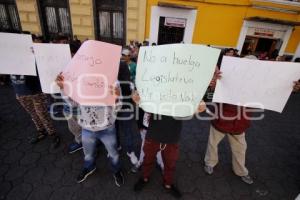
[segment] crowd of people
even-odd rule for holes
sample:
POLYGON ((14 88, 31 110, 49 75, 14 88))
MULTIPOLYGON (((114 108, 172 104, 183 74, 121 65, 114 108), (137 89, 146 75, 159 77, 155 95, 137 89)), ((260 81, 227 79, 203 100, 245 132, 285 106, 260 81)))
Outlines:
MULTIPOLYGON (((81 183, 96 170, 96 156, 97 142, 101 140, 108 154, 108 159, 116 186, 121 187, 125 182, 120 155, 121 149, 125 152, 131 164, 131 171, 136 174, 141 168, 141 176, 133 187, 134 191, 139 192, 149 183, 152 170, 157 162, 162 172, 164 189, 176 198, 183 196, 180 191, 174 184, 174 175, 179 154, 179 146, 180 136, 184 119, 176 118, 144 112, 138 105, 141 99, 135 88, 135 80, 139 48, 143 46, 149 46, 147 42, 140 43, 131 41, 129 45, 123 48, 119 69, 117 86, 110 88, 111 94, 117 96, 115 106, 85 106, 79 105, 70 98, 62 98, 65 103, 62 111, 65 116, 69 130, 75 138, 68 146, 68 152, 73 153, 83 150, 84 156, 83 168, 77 178, 77 182, 81 183), (140 149, 136 149, 135 139, 136 135, 140 135, 141 139, 140 149), (124 141, 120 140, 120 134, 124 134, 124 141), (137 123, 138 130, 135 128, 137 123), (131 84, 123 84, 126 82, 131 84)), ((209 175, 213 174, 214 168, 218 162, 218 145, 224 137, 228 137, 232 153, 232 163, 233 171, 245 183, 252 185, 253 181, 246 166, 246 157, 247 143, 244 134, 251 124, 247 115, 228 120, 222 117, 232 117, 245 108, 238 106, 226 104, 217 104, 217 108, 222 111, 211 123, 204 163, 204 171, 209 175)), ((60 137, 55 128, 48 112, 47 107, 49 98, 42 92, 38 77, 15 75, 11 75, 10 79, 18 101, 31 117, 36 129, 36 134, 31 137, 29 141, 33 145, 47 137, 51 138, 52 143, 51 148, 57 148, 60 144, 60 137)), ((214 90, 217 80, 223 77, 220 69, 223 55, 230 56, 238 56, 236 49, 226 49, 220 56, 214 76, 209 87, 214 90)), ((76 38, 71 40, 62 36, 54 39, 52 43, 69 43, 72 55, 80 48, 81 42, 76 38)), ((63 93, 64 85, 64 77, 62 73, 56 77, 56 82, 63 93)), ((200 101, 196 114, 206 111, 206 102, 200 101)), ((296 80, 290 80, 294 82, 294 91, 300 91, 300 82, 296 80)), ((39 43, 43 42, 43 38, 32 35, 33 41, 39 43)), ((258 59, 252 55, 246 55, 250 59, 258 59)))

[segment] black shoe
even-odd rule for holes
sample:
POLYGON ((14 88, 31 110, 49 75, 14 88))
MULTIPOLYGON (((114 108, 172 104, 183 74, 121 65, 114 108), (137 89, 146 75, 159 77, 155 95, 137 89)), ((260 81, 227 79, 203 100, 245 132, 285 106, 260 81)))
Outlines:
POLYGON ((52 143, 51 144, 51 148, 54 149, 55 149, 59 146, 60 142, 60 137, 58 136, 53 136, 52 143))
POLYGON ((130 170, 132 173, 137 173, 139 171, 139 167, 137 165, 133 165, 130 170))
POLYGON ((123 186, 124 182, 124 177, 122 172, 120 171, 113 175, 115 182, 116 186, 121 187, 122 184, 123 186))
POLYGON ((40 131, 37 133, 39 134, 30 138, 29 139, 29 143, 31 144, 35 144, 39 142, 44 139, 47 135, 48 134, 44 131, 40 131))
POLYGON ((87 168, 83 168, 83 169, 80 173, 77 178, 77 183, 81 183, 82 182, 90 175, 96 170, 96 167, 93 167, 89 169, 87 168))
POLYGON ((147 181, 144 180, 144 178, 140 178, 134 186, 134 191, 137 192, 141 191, 149 182, 149 180, 147 181))
POLYGON ((178 188, 173 185, 172 184, 170 188, 165 187, 167 186, 165 185, 163 186, 164 188, 167 192, 168 193, 172 195, 173 197, 178 199, 182 197, 182 195, 180 191, 179 192, 178 188))
POLYGON ((83 149, 83 147, 81 143, 74 142, 70 144, 68 148, 68 153, 71 154, 76 152, 82 149, 83 149))

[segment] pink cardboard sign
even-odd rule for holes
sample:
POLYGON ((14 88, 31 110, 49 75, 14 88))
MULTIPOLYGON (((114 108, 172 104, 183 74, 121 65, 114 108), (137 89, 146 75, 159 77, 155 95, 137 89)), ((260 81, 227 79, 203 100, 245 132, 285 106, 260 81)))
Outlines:
POLYGON ((117 80, 118 73, 121 54, 121 46, 111 44, 98 41, 89 40, 89 41, 84 42, 78 51, 69 63, 63 72, 64 80, 64 94, 68 96, 75 101, 81 105, 92 105, 90 106, 105 105, 110 106, 115 104, 115 97, 111 93, 109 87, 115 84, 117 80))

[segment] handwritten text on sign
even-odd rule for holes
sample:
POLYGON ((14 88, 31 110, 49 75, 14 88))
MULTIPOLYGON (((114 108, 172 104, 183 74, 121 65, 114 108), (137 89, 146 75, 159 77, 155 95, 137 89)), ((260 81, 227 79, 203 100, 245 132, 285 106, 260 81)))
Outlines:
POLYGON ((34 46, 34 50, 37 66, 41 84, 42 90, 45 93, 52 94, 59 93, 60 89, 59 88, 55 82, 56 77, 67 65, 70 62, 71 58, 70 48, 68 44, 49 44, 35 43, 34 46))
POLYGON ((151 47, 142 47, 140 50, 137 71, 136 83, 138 91, 141 97, 141 106, 145 111, 153 113, 171 116, 184 117, 193 115, 203 97, 212 78, 216 65, 220 51, 220 50, 200 45, 176 44, 151 47))
POLYGON ((278 112, 282 112, 293 89, 293 81, 297 81, 300 77, 300 64, 296 63, 267 61, 253 60, 243 58, 225 57, 223 59, 221 68, 222 74, 222 79, 218 81, 213 99, 214 102, 234 104, 248 107, 269 109, 278 112))
POLYGON ((83 44, 66 68, 63 73, 65 81, 64 93, 75 101, 82 105, 114 105, 115 101, 115 97, 109 93, 109 86, 114 84, 117 80, 121 51, 121 47, 119 46, 102 42, 89 40, 83 43, 83 44))

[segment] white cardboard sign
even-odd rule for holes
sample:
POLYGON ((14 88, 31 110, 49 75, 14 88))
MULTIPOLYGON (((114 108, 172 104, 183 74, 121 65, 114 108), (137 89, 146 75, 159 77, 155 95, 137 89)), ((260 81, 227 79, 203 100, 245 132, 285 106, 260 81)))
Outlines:
POLYGON ((283 62, 267 61, 253 60, 242 58, 229 57, 225 56, 223 59, 221 68, 222 74, 222 78, 218 81, 213 99, 213 102, 226 103, 230 104, 256 108, 261 108, 275 111, 281 113, 284 108, 293 89, 293 82, 300 79, 300 63, 283 62))
POLYGON ((32 45, 33 47, 32 39, 31 35, 23 34, 0 33, 0 74, 8 74, 23 75, 27 75, 36 76, 35 60, 34 55, 32 51, 32 45))
POLYGON ((46 93, 50 94, 59 93, 60 91, 59 87, 56 85, 55 80, 58 74, 63 71, 63 70, 67 65, 70 62, 71 58, 70 48, 68 44, 51 44, 35 43, 34 46, 34 52, 36 60, 39 75, 42 89, 43 92, 46 93))

